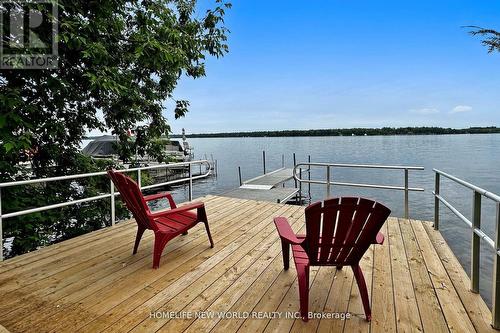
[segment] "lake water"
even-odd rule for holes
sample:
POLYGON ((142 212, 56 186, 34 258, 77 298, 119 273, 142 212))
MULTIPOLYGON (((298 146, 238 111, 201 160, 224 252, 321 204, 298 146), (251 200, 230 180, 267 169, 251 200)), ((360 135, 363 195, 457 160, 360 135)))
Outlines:
MULTIPOLYGON (((410 187, 425 187, 425 192, 410 192, 410 218, 433 221, 434 207, 434 199, 432 193, 434 186, 434 167, 496 193, 500 193, 500 134, 482 135, 402 136, 329 137, 240 138, 218 138, 188 139, 189 143, 194 147, 195 159, 213 156, 218 162, 218 177, 195 182, 193 196, 198 197, 207 194, 218 194, 239 186, 237 166, 241 166, 243 179, 249 179, 262 174, 262 151, 266 150, 266 165, 268 171, 280 168, 282 164, 282 154, 285 154, 285 164, 289 167, 293 167, 293 153, 296 153, 297 163, 306 162, 309 155, 314 162, 424 166, 426 171, 410 171, 410 187)), ((445 206, 441 205, 441 215, 440 230, 467 272, 470 272, 471 231, 465 224, 451 213, 445 206)), ((380 171, 376 170, 333 169, 332 181, 379 184, 402 186, 404 182, 403 170, 380 171)), ((333 186, 331 192, 333 196, 354 195, 369 197, 384 203, 393 211, 392 215, 400 217, 404 216, 403 191, 365 189, 333 186)), ((442 177, 441 194, 470 220, 472 211, 472 191, 442 177)), ((493 252, 486 244, 482 242, 481 263, 481 295, 490 304, 491 292, 491 276, 493 257, 493 252)), ((483 197, 482 220, 482 227, 489 236, 494 238, 495 204, 483 197)), ((326 194, 325 186, 313 185, 311 189, 312 200, 322 200, 326 194)), ((175 192, 178 201, 183 201, 186 197, 186 189, 178 188, 175 192)), ((311 178, 324 180, 325 170, 314 170, 311 178)))

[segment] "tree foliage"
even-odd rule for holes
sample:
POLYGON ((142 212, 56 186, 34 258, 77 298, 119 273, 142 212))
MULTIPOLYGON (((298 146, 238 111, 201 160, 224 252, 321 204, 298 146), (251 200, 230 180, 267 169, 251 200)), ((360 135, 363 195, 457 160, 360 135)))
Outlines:
POLYGON ((470 33, 475 36, 479 36, 483 37, 482 44, 488 48, 488 52, 491 53, 495 51, 496 51, 500 52, 500 32, 496 31, 492 29, 487 29, 475 26, 470 26, 467 28, 471 28, 474 30, 470 31, 470 33))
MULTIPOLYGON (((0 3, 0 14, 5 16, 15 5, 41 10, 46 17, 56 20, 59 62, 57 69, 0 69, 0 182, 29 178, 102 171, 115 165, 110 161, 95 161, 79 154, 81 141, 88 131, 109 129, 120 138, 120 153, 125 159, 136 153, 164 159, 160 136, 168 135, 170 130, 165 114, 165 101, 173 99, 175 105, 170 112, 176 119, 188 113, 189 101, 176 97, 174 91, 181 77, 198 78, 206 75, 205 62, 207 56, 220 57, 228 52, 227 39, 228 30, 224 25, 225 10, 231 6, 223 0, 215 0, 207 11, 201 12, 194 0, 53 0, 59 11, 58 17, 50 17, 50 10, 34 2, 12 0, 0 3), (128 140, 128 129, 135 129, 137 136, 135 141, 128 140)), ((109 225, 109 200, 99 200, 4 220, 4 235, 11 243, 10 256, 35 249, 40 246, 109 225)), ((2 206, 4 213, 89 197, 109 192, 109 180, 104 177, 58 182, 2 189, 2 206)), ((4 44, 12 39, 4 23, 1 29, 4 44)), ((117 210, 117 216, 125 216, 125 211, 117 210)), ((40 33, 51 34, 48 29, 40 33)))
POLYGON ((173 112, 176 118, 186 115, 189 103, 183 99, 175 100, 174 90, 181 76, 197 78, 205 75, 205 59, 207 55, 221 57, 228 51, 227 40, 227 30, 224 26, 225 9, 231 5, 220 0, 216 0, 213 8, 200 15, 196 10, 196 0, 58 0, 59 11, 58 20, 59 32, 58 37, 59 67, 52 70, 0 70, 0 77, 0 173, 3 180, 17 173, 18 163, 29 159, 36 175, 44 175, 49 166, 58 174, 63 174, 72 161, 85 134, 90 130, 109 128, 119 137, 121 142, 127 142, 127 129, 136 128, 138 137, 132 150, 162 159, 161 150, 155 146, 159 137, 169 133, 169 126, 163 114, 166 100, 174 99, 176 106, 173 112))
POLYGON ((401 127, 399 128, 387 127, 381 128, 353 128, 331 129, 292 130, 274 131, 233 132, 220 133, 190 134, 186 137, 195 138, 208 138, 231 137, 289 137, 312 136, 355 136, 394 135, 430 135, 453 134, 481 134, 500 133, 500 128, 494 127, 474 127, 461 129, 434 127, 401 127))

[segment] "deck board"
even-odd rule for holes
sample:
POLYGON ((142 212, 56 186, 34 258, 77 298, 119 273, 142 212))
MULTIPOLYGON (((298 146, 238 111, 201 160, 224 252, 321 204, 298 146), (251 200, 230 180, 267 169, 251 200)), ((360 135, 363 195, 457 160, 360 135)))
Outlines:
POLYGON ((419 246, 418 245, 411 224, 399 222, 404 241, 408 261, 416 298, 420 314, 422 325, 425 331, 436 332, 446 332, 449 330, 444 316, 440 309, 439 301, 433 287, 432 282, 427 269, 419 246))
MULTIPOLYGON (((373 274, 372 289, 371 293, 372 297, 372 316, 371 333, 385 333, 396 332, 396 321, 394 303, 393 279, 392 275, 389 238, 385 238, 385 246, 376 246, 374 250, 374 269, 373 274)), ((384 235, 388 235, 387 230, 387 223, 382 227, 381 231, 384 235)))
POLYGON ((281 245, 271 219, 278 215, 288 217, 295 231, 304 231, 304 207, 225 197, 208 196, 204 198, 216 248, 210 249, 203 227, 194 227, 187 236, 177 237, 166 246, 158 271, 152 269, 152 234, 145 234, 136 256, 131 253, 136 228, 133 220, 70 240, 0 263, 0 326, 12 332, 285 332, 399 332, 414 331, 439 332, 495 332, 489 325, 491 314, 481 297, 468 291, 468 277, 443 239, 427 222, 390 218, 381 231, 387 236, 384 245, 371 247, 361 262, 372 303, 372 323, 365 322, 357 286, 350 268, 312 267, 310 278, 310 312, 350 312, 351 319, 313 319, 306 323, 294 318, 269 319, 263 318, 150 318, 150 312, 205 311, 239 313, 253 312, 281 313, 298 311, 299 304, 296 275, 293 261, 288 272, 282 269, 281 245))

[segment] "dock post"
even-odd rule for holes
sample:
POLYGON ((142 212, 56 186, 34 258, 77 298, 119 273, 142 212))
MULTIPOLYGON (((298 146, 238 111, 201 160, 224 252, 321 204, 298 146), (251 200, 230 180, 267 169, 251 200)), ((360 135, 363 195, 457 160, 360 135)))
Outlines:
POLYGON ((140 190, 142 186, 141 177, 141 169, 138 169, 137 172, 137 183, 140 190))
POLYGON ((435 175, 435 185, 434 198, 435 196, 434 205, 434 230, 439 230, 439 206, 440 202, 438 198, 438 196, 440 192, 440 174, 436 172, 435 175))
POLYGON ((285 166, 285 157, 283 153, 282 155, 282 168, 286 167, 285 166))
POLYGON ((188 197, 189 201, 192 201, 193 197, 193 190, 192 192, 193 187, 192 170, 192 164, 190 163, 188 168, 189 180, 188 197))
POLYGON ((242 186, 242 181, 241 168, 242 167, 238 166, 239 182, 240 186, 242 186))
POLYGON ((115 226, 115 191, 114 184, 112 180, 110 180, 110 190, 111 198, 110 196, 111 214, 111 225, 114 226, 115 226))
MULTIPOLYGON (((500 256, 497 249, 494 256, 493 278, 492 297, 492 327, 496 329, 500 329, 500 256)), ((496 203, 496 223, 495 244, 495 248, 498 249, 500 242, 500 203, 496 203)))
POLYGON ((471 291, 474 293, 479 293, 479 281, 480 251, 480 244, 481 238, 475 233, 475 229, 480 229, 481 221, 481 195, 478 191, 474 191, 473 202, 473 208, 472 217, 473 215, 472 231, 471 252, 472 250, 471 259, 471 291))
POLYGON ((263 153, 263 174, 266 174, 266 154, 264 150, 263 153))
POLYGON ((405 219, 409 219, 409 171, 408 169, 404 169, 404 180, 405 184, 404 195, 405 215, 405 219))

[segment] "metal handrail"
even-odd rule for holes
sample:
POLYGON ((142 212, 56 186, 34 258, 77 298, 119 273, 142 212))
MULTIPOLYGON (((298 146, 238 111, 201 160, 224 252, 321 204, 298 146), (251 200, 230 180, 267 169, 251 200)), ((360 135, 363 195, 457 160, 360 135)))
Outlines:
POLYGON ((479 293, 480 268, 480 250, 481 240, 485 240, 488 245, 495 251, 493 271, 492 305, 492 326, 496 329, 500 329, 500 251, 499 247, 500 241, 500 196, 442 171, 437 169, 432 169, 435 173, 435 189, 433 192, 435 199, 434 224, 434 229, 439 231, 439 204, 442 203, 456 216, 471 228, 471 286, 470 288, 472 292, 479 293), (467 218, 450 203, 440 195, 441 176, 451 180, 473 191, 472 222, 467 218), (489 237, 485 232, 481 230, 481 199, 483 196, 495 202, 496 206, 496 229, 495 240, 489 237))
POLYGON ((327 163, 322 163, 309 162, 305 163, 300 163, 295 165, 293 172, 294 179, 300 183, 326 185, 326 196, 330 198, 331 186, 343 186, 378 189, 400 190, 405 192, 404 200, 405 206, 405 218, 409 218, 409 192, 415 191, 419 192, 426 191, 422 188, 414 187, 409 187, 409 170, 424 170, 424 167, 416 166, 405 166, 383 165, 351 164, 327 163), (372 184, 341 182, 331 181, 331 168, 358 168, 371 169, 394 170, 404 170, 404 186, 397 186, 372 184), (320 167, 326 167, 326 178, 324 181, 307 179, 302 179, 300 173, 301 167, 305 167, 310 168, 315 166, 320 167))
POLYGON ((434 172, 438 173, 443 176, 460 184, 471 189, 492 200, 498 202, 500 202, 500 196, 486 190, 482 188, 465 181, 458 178, 454 176, 437 169, 433 169, 434 172))
POLYGON ((416 166, 405 166, 385 165, 381 165, 359 164, 354 164, 332 163, 312 162, 308 162, 306 163, 300 163, 296 165, 300 165, 321 166, 340 167, 351 168, 360 168, 381 169, 410 170, 425 170, 425 168, 424 167, 416 166))
MULTIPOLYGON (((42 183, 55 181, 77 179, 82 178, 86 178, 96 176, 105 175, 108 173, 105 171, 98 172, 90 173, 61 176, 43 178, 8 182, 0 183, 0 188, 23 185, 27 184, 42 183)), ((187 162, 182 162, 167 164, 162 164, 158 165, 141 167, 125 169, 116 170, 116 172, 121 172, 123 173, 146 170, 168 168, 183 166, 186 166, 194 164, 203 164, 210 165, 208 160, 199 160, 195 161, 187 162)))
MULTIPOLYGON (((116 172, 126 173, 131 172, 137 172, 138 185, 141 190, 187 182, 189 182, 189 186, 188 197, 191 202, 193 198, 192 186, 193 180, 205 178, 211 174, 210 162, 207 160, 197 160, 199 161, 183 162, 151 166, 117 170, 116 172), (177 167, 188 167, 188 176, 175 180, 144 186, 141 185, 141 171, 156 169, 169 169, 177 167), (206 165, 207 172, 203 174, 195 176, 192 175, 192 165, 206 165)), ((111 198, 111 203, 110 207, 111 213, 111 222, 114 227, 115 224, 115 197, 121 194, 115 191, 113 182, 110 179, 110 193, 74 200, 39 207, 2 214, 2 188, 32 184, 52 182, 57 181, 79 179, 107 175, 106 171, 99 172, 53 177, 16 181, 0 183, 0 261, 4 260, 3 251, 3 219, 49 210, 102 199, 111 198)))

